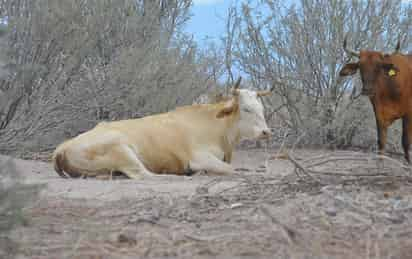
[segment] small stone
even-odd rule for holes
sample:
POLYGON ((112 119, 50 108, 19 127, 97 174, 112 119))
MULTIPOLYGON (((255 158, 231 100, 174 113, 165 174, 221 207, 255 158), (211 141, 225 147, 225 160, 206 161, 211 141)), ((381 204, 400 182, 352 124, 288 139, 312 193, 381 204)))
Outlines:
POLYGON ((252 171, 250 169, 246 168, 235 168, 234 170, 238 172, 247 172, 252 171))
POLYGON ((329 216, 333 217, 337 216, 337 210, 334 208, 327 208, 325 211, 325 213, 329 216))
POLYGON ((392 197, 396 200, 401 200, 404 198, 402 196, 399 195, 392 197))
POLYGON ((136 239, 130 235, 129 235, 122 233, 118 235, 117 240, 120 243, 132 245, 136 245, 137 243, 136 239))
POLYGON ((233 203, 235 204, 231 204, 230 207, 232 209, 233 209, 243 206, 243 203, 233 203))
POLYGON ((196 194, 200 195, 204 195, 208 193, 209 193, 209 191, 207 187, 203 186, 198 186, 196 189, 196 194))

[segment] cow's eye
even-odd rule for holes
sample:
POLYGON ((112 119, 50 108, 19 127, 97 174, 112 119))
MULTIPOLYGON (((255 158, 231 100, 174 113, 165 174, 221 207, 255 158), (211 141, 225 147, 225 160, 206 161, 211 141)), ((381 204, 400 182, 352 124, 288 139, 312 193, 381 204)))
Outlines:
POLYGON ((248 113, 252 113, 252 110, 248 109, 249 108, 245 108, 242 110, 248 113))

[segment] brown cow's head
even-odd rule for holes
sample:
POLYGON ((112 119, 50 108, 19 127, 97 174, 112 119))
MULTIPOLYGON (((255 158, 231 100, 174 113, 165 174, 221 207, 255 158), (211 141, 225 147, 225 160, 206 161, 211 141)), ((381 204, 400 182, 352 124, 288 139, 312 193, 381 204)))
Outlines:
MULTIPOLYGON (((346 76, 355 74, 358 70, 360 71, 362 83, 363 83, 362 94, 370 96, 373 96, 376 92, 379 82, 382 82, 386 85, 390 84, 399 71, 398 67, 392 62, 392 55, 382 53, 382 52, 362 50, 363 51, 358 52, 348 49, 346 46, 347 43, 345 38, 343 46, 345 50, 349 55, 358 57, 359 61, 355 63, 349 63, 344 65, 340 72, 340 76, 346 76)), ((399 47, 399 42, 398 44, 395 53, 397 52, 399 47)))

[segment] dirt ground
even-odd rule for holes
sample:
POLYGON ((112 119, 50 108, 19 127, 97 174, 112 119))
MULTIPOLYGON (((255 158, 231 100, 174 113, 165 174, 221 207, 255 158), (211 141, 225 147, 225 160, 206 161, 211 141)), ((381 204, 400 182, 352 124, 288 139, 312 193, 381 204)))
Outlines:
POLYGON ((29 221, 27 225, 12 232, 10 238, 20 245, 18 258, 343 258, 412 258, 412 172, 395 160, 386 160, 383 165, 369 154, 344 151, 296 150, 290 159, 274 159, 277 150, 251 150, 236 151, 233 164, 238 172, 232 176, 212 176, 204 174, 189 177, 167 176, 161 178, 138 181, 134 180, 62 179, 53 171, 51 164, 37 161, 14 160, 18 170, 24 174, 26 183, 45 184, 38 201, 24 210, 29 221))

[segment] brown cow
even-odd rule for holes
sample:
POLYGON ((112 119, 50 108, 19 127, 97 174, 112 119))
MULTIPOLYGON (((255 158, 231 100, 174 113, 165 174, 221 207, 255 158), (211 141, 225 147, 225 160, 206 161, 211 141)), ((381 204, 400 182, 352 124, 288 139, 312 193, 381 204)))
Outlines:
POLYGON ((340 76, 346 76, 355 74, 359 69, 363 86, 362 89, 362 94, 367 95, 372 103, 376 118, 378 143, 379 153, 382 154, 385 147, 387 136, 387 128, 396 120, 402 118, 403 127, 402 136, 402 144, 405 158, 410 164, 409 149, 410 143, 412 140, 412 55, 404 55, 399 53, 400 44, 398 42, 395 53, 390 54, 386 54, 376 51, 362 50, 358 52, 346 48, 346 37, 343 46, 345 50, 349 55, 358 57, 359 61, 355 63, 349 63, 344 66, 340 72, 340 76))

